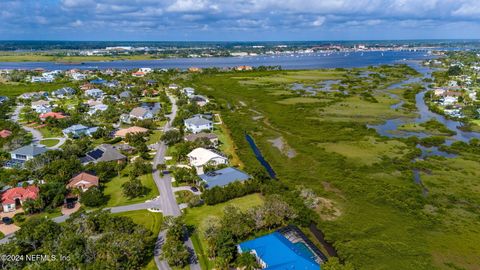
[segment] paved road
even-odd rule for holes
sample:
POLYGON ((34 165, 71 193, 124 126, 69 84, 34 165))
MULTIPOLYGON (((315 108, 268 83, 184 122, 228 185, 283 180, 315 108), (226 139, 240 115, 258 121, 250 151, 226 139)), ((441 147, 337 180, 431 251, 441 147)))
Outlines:
POLYGON ((42 140, 43 139, 43 135, 36 129, 29 127, 23 125, 19 123, 19 115, 24 106, 25 105, 18 105, 15 110, 11 117, 11 120, 15 122, 20 124, 22 128, 33 135, 33 142, 38 142, 42 140))
MULTIPOLYGON (((181 211, 176 201, 173 189, 171 183, 171 175, 168 174, 161 177, 159 172, 156 169, 156 165, 165 163, 165 155, 167 147, 162 141, 157 146, 157 152, 153 164, 154 169, 153 178, 160 192, 160 203, 162 206, 162 212, 164 216, 172 216, 176 217, 181 215, 181 211)), ((154 251, 154 256, 157 268, 162 270, 170 268, 165 261, 161 261, 159 257, 165 237, 166 231, 161 231, 158 236, 154 251)), ((178 108, 176 104, 176 100, 172 96, 168 95, 169 98, 172 104, 172 111, 169 117, 169 121, 165 124, 164 129, 165 132, 171 129, 172 123, 176 116, 178 108)), ((191 240, 188 238, 185 244, 192 254, 192 261, 190 265, 190 270, 201 270, 200 265, 198 264, 191 240)))
MULTIPOLYGON (((43 136, 40 131, 37 130, 37 129, 26 126, 19 123, 19 115, 24 105, 18 105, 15 110, 11 117, 11 120, 19 124, 26 131, 31 133, 33 137, 33 142, 34 144, 38 143, 42 140, 44 139, 43 136)), ((57 149, 66 142, 67 137, 57 137, 53 138, 44 138, 47 139, 55 139, 60 141, 55 145, 51 147, 46 147, 49 149, 57 149)))

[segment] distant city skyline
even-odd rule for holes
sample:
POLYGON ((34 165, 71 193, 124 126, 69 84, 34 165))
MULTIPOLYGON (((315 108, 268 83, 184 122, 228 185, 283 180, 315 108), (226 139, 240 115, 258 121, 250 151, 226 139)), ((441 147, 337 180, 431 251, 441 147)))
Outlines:
POLYGON ((164 1, 146 0, 66 0, 24 1, 0 0, 0 40, 82 40, 94 41, 101 40, 124 41, 275 41, 316 40, 401 40, 424 39, 480 39, 480 1, 470 0, 451 1, 447 0, 393 0, 389 1, 373 0, 287 0, 283 1, 263 0, 168 0, 164 1))

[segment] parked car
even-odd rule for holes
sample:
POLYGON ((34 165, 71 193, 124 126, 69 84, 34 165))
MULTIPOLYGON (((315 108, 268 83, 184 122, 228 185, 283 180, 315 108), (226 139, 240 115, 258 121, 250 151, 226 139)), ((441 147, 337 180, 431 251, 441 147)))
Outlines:
POLYGON ((9 217, 4 217, 3 216, 2 221, 5 225, 9 225, 13 223, 13 220, 9 217))
POLYGON ((199 191, 197 187, 191 187, 191 191, 196 192, 198 192, 199 191))

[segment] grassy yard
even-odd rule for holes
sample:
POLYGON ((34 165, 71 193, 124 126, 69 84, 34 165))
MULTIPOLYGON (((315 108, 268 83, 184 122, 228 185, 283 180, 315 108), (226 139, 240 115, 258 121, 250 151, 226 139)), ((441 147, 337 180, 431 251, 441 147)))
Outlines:
MULTIPOLYGON (((238 207, 243 210, 245 210, 255 206, 261 205, 263 200, 259 194, 254 194, 234 199, 227 202, 211 206, 204 205, 204 206, 193 208, 188 209, 185 215, 185 220, 188 225, 194 225, 196 229, 200 228, 202 223, 207 217, 212 216, 221 217, 223 209, 228 205, 232 205, 238 207)), ((202 236, 198 231, 195 231, 192 236, 192 241, 194 245, 197 256, 198 255, 202 269, 212 269, 213 266, 209 260, 205 252, 206 248, 206 245, 202 236)))
POLYGON ((107 183, 106 182, 104 191, 105 195, 109 196, 109 200, 106 206, 111 207, 132 204, 144 202, 145 200, 152 199, 159 195, 158 190, 151 174, 147 174, 140 177, 142 184, 147 187, 150 191, 146 196, 130 199, 124 196, 122 192, 122 184, 128 181, 128 177, 117 176, 107 183))
POLYGON ((44 138, 62 137, 63 135, 59 129, 53 129, 49 127, 43 127, 38 129, 44 138))
POLYGON ((236 147, 230 135, 230 131, 229 130, 224 123, 216 126, 214 133, 217 135, 220 142, 220 150, 228 156, 232 158, 230 158, 230 163, 235 166, 239 166, 240 168, 244 167, 242 162, 236 153, 236 147))
POLYGON ((154 130, 150 136, 149 135, 149 139, 146 143, 147 145, 154 144, 159 142, 161 137, 163 133, 162 131, 156 130, 155 131, 154 130))
POLYGON ((45 140, 41 140, 40 143, 41 144, 47 147, 51 147, 56 145, 60 142, 59 141, 58 139, 43 139, 45 140))
MULTIPOLYGON (((15 97, 27 92, 46 91, 51 91, 67 86, 73 86, 72 82, 54 82, 50 83, 0 83, 0 96, 15 97)), ((0 61, 1 63, 1 56, 0 61)))

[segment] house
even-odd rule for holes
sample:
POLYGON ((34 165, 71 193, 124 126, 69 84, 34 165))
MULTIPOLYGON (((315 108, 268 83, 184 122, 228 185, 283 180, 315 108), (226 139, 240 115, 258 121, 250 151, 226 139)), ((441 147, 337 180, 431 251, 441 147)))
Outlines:
POLYGON ((95 88, 92 84, 88 83, 86 83, 82 85, 81 84, 80 88, 83 92, 84 91, 95 88))
POLYGON ((134 134, 143 133, 147 133, 149 130, 145 128, 136 126, 131 127, 122 129, 121 129, 115 132, 114 135, 116 137, 122 137, 122 138, 126 137, 127 134, 134 134))
POLYGON ((96 99, 103 97, 104 93, 102 90, 95 88, 94 89, 90 89, 85 91, 85 95, 93 98, 98 98, 96 99))
POLYGON ((243 65, 235 67, 235 70, 240 71, 249 71, 253 69, 252 66, 248 66, 243 65))
POLYGON ((442 105, 446 106, 451 105, 452 105, 458 102, 458 98, 454 96, 446 96, 443 100, 442 105))
POLYGON ((8 165, 21 165, 26 161, 30 160, 48 151, 48 149, 47 148, 33 145, 28 145, 14 150, 10 152, 11 157, 12 161, 8 162, 7 167, 14 167, 8 165))
POLYGON ((95 79, 91 81, 90 80, 90 84, 99 84, 99 85, 107 83, 107 80, 101 79, 102 78, 98 78, 96 79, 95 79))
POLYGON ((195 95, 195 89, 190 87, 185 87, 187 88, 183 88, 182 91, 183 94, 190 98, 193 97, 194 93, 195 95))
POLYGON ((127 157, 121 153, 115 147, 115 146, 108 144, 101 144, 93 150, 87 153, 86 152, 86 156, 81 158, 80 161, 81 159, 82 164, 94 163, 103 162, 108 162, 115 161, 119 163, 126 161, 127 157))
POLYGON ((190 99, 191 101, 196 103, 198 106, 202 107, 209 103, 209 99, 207 97, 200 95, 193 95, 190 99))
POLYGON ((140 72, 149 73, 153 72, 153 69, 151 68, 147 68, 143 67, 145 68, 139 68, 139 70, 140 72))
POLYGON ((2 104, 8 101, 10 99, 8 97, 4 96, 0 96, 0 104, 2 104))
POLYGON ((69 87, 65 87, 60 89, 59 89, 52 92, 52 96, 58 98, 64 98, 69 97, 75 94, 76 92, 73 88, 69 87))
POLYGON ((143 77, 147 74, 145 72, 139 71, 135 71, 137 72, 133 72, 131 75, 134 77, 143 77))
POLYGON ((52 76, 46 76, 48 77, 40 76, 32 76, 30 80, 30 82, 35 83, 40 82, 44 83, 53 82, 55 78, 52 76))
POLYGON ((213 165, 228 164, 228 159, 224 156, 216 151, 210 150, 203 148, 197 148, 188 153, 187 156, 189 160, 190 164, 190 165, 196 169, 198 174, 203 174, 203 166, 208 165, 206 164, 213 165))
POLYGON ((94 187, 98 187, 99 185, 99 177, 96 176, 92 174, 85 172, 83 172, 78 174, 69 180, 69 183, 67 184, 67 188, 72 189, 79 189, 84 192, 88 190, 89 188, 94 187))
POLYGON ((50 102, 45 100, 37 100, 39 101, 35 101, 31 102, 31 107, 33 110, 37 110, 37 108, 41 107, 45 107, 50 106, 50 102))
POLYGON ((200 132, 201 133, 197 133, 186 135, 184 138, 185 141, 194 142, 197 140, 207 140, 211 142, 213 146, 217 146, 219 141, 218 138, 218 136, 212 133, 208 133, 200 132))
POLYGON ((201 72, 202 70, 201 68, 195 67, 189 67, 188 70, 188 72, 194 73, 201 72))
POLYGON ((209 120, 204 118, 202 115, 196 115, 191 118, 190 118, 184 120, 185 129, 193 133, 198 133, 205 130, 213 130, 213 122, 209 120))
POLYGON ((87 127, 83 125, 79 124, 75 124, 77 125, 73 125, 63 130, 62 131, 65 136, 71 136, 74 138, 78 138, 78 137, 86 135, 86 136, 90 136, 98 130, 98 127, 87 127))
POLYGON ((97 104, 90 107, 89 111, 86 113, 91 116, 98 112, 102 112, 107 110, 108 109, 108 105, 101 103, 102 104, 97 104))
POLYGON ((36 107, 35 112, 41 114, 48 113, 52 111, 52 107, 49 105, 43 105, 36 107))
POLYGON ((128 116, 129 116, 129 121, 136 119, 141 120, 152 119, 154 118, 154 114, 149 110, 147 108, 141 107, 137 107, 133 109, 132 109, 128 116))
POLYGON ((12 135, 12 132, 10 130, 4 129, 0 131, 0 138, 6 138, 12 135))
POLYGON ((438 88, 434 89, 434 95, 437 96, 443 96, 446 92, 446 90, 442 88, 438 88))
POLYGON ((251 176, 244 172, 236 168, 232 167, 228 167, 219 170, 208 172, 199 176, 206 185, 206 188, 210 189, 216 186, 222 187, 234 182, 239 181, 245 181, 251 178, 251 176))
POLYGON ((307 246, 303 242, 293 243, 279 232, 273 232, 273 233, 241 243, 237 247, 239 253, 248 252, 255 256, 262 269, 292 269, 313 270, 317 270, 321 269, 320 264, 315 261, 315 256, 307 246))
POLYGON ((71 78, 72 76, 73 80, 78 81, 84 80, 88 77, 84 74, 80 73, 77 72, 75 72, 71 74, 71 78))
POLYGON ((39 118, 43 121, 44 121, 48 118, 61 119, 68 117, 63 113, 59 112, 46 112, 48 113, 43 113, 39 115, 39 118))
POLYGON ((30 199, 34 200, 38 198, 39 194, 39 188, 35 186, 29 186, 25 187, 17 187, 9 189, 3 193, 2 192, 1 198, 3 210, 5 212, 9 212, 14 211, 23 204, 26 200, 30 199))
POLYGON ((128 91, 124 91, 119 94, 119 98, 124 99, 128 99, 132 97, 132 93, 131 92, 127 90, 128 91))
POLYGON ((179 87, 177 84, 170 84, 168 87, 168 89, 172 90, 176 90, 180 88, 179 87))

